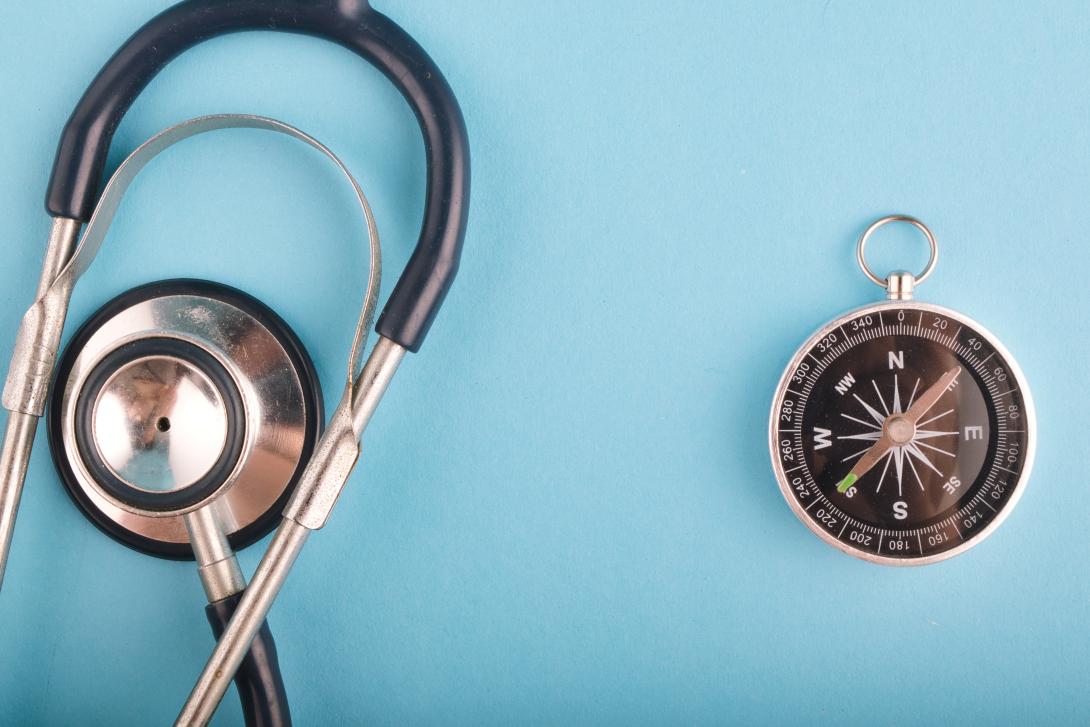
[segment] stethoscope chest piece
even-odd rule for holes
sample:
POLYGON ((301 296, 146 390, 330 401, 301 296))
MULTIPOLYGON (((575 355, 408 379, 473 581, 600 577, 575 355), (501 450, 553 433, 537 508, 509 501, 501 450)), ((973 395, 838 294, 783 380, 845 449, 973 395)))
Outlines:
POLYGON ((231 543, 238 549, 266 535, 276 523, 316 442, 323 419, 320 388, 308 355, 288 325, 261 302, 237 290, 205 281, 175 280, 143 286, 119 296, 96 313, 73 338, 61 360, 50 404, 49 434, 52 453, 66 489, 85 516, 117 540, 140 551, 171 558, 193 557, 183 515, 211 505, 231 543))

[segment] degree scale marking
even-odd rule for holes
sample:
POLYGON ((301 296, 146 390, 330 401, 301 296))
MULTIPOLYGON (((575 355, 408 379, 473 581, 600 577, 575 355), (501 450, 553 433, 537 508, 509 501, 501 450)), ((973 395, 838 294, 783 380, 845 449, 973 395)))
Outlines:
MULTIPOLYGON (((965 327, 961 324, 953 334, 945 335, 937 330, 923 329, 922 324, 926 310, 920 310, 920 318, 914 332, 902 323, 892 327, 885 324, 881 311, 875 311, 880 325, 862 328, 855 336, 848 335, 844 327, 850 320, 836 326, 845 339, 838 345, 831 346, 823 357, 819 358, 812 353, 813 347, 805 353, 817 364, 804 375, 802 392, 788 391, 799 400, 792 416, 799 420, 800 427, 796 429, 777 429, 778 433, 795 433, 796 445, 793 449, 802 463, 789 471, 804 470, 804 483, 812 499, 804 509, 808 511, 819 500, 826 504, 832 515, 844 521, 838 540, 850 523, 859 531, 876 533, 881 536, 877 553, 881 553, 881 544, 885 534, 902 533, 905 537, 915 533, 919 540, 921 532, 936 531, 952 526, 962 541, 964 538, 956 521, 969 513, 978 499, 995 513, 995 509, 983 499, 995 485, 994 479, 995 470, 999 469, 1014 475, 1019 474, 998 466, 999 450, 988 469, 989 474, 972 499, 944 520, 931 525, 907 530, 891 531, 864 523, 846 514, 822 493, 809 469, 809 464, 805 459, 802 443, 801 422, 809 396, 821 375, 839 357, 862 343, 886 336, 915 336, 936 342, 948 349, 969 365, 985 383, 985 388, 996 410, 997 422, 996 432, 1000 440, 1005 440, 1008 433, 1025 433, 1024 430, 1007 430, 1005 413, 1000 409, 998 399, 1018 391, 1016 387, 997 393, 998 385, 983 365, 998 352, 987 342, 992 351, 983 359, 956 339, 965 327)), ((939 313, 932 312, 938 318, 945 318, 939 313)), ((1002 484, 1011 484, 1009 479, 1002 484)))

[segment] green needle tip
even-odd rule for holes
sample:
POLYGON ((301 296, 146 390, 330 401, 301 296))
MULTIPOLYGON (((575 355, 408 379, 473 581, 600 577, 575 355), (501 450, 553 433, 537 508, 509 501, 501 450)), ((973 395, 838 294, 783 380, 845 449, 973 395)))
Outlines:
POLYGON ((852 487, 859 478, 857 475, 849 474, 837 485, 837 491, 840 493, 844 493, 852 487))

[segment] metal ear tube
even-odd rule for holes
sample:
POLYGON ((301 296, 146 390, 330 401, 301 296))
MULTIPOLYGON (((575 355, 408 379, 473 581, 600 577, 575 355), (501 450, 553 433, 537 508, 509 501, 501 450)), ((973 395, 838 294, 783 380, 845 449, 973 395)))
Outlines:
POLYGON ((49 383, 59 347, 71 286, 49 295, 74 250, 82 224, 77 220, 59 217, 54 220, 36 297, 35 316, 29 323, 25 320, 19 331, 3 393, 3 407, 9 412, 0 460, 0 587, 2 587, 18 509, 38 422, 44 413, 49 383))

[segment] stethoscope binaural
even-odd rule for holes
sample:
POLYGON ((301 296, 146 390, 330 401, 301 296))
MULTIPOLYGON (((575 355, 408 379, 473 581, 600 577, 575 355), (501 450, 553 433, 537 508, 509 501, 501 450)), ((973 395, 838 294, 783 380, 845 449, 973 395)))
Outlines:
POLYGON ((418 352, 456 273, 466 227, 470 179, 468 139, 457 100, 435 63, 409 35, 363 0, 187 0, 165 11, 138 31, 106 64, 78 104, 64 130, 47 195, 47 208, 54 220, 36 299, 21 325, 2 401, 9 414, 0 465, 0 573, 2 577, 37 423, 51 405, 57 460, 72 454, 78 468, 98 458, 84 491, 73 476, 69 491, 93 492, 114 509, 131 515, 158 510, 184 519, 193 549, 205 548, 202 570, 205 587, 239 586, 224 523, 200 521, 232 518, 219 490, 244 466, 243 453, 254 443, 232 440, 240 412, 261 404, 253 383, 230 353, 240 346, 239 331, 263 332, 287 375, 282 390, 296 392, 306 421, 296 422, 305 434, 292 454, 299 463, 279 485, 293 490, 270 546, 247 588, 221 619, 222 636, 179 717, 178 724, 207 724, 252 645, 261 648, 265 617, 310 532, 324 525, 360 454, 360 437, 406 352, 418 352), (220 35, 249 30, 276 30, 314 35, 346 47, 374 64, 394 83, 413 108, 425 140, 428 179, 423 226, 417 246, 377 322, 378 341, 360 368, 377 282, 377 239, 367 203, 355 182, 372 240, 372 280, 352 349, 347 386, 320 439, 311 421, 320 418, 320 406, 307 408, 303 400, 318 400, 305 355, 299 353, 290 331, 258 303, 235 291, 184 280, 150 287, 106 306, 77 339, 98 349, 77 348, 65 361, 54 392, 50 390, 73 285, 94 255, 131 177, 166 146, 198 133, 239 126, 279 131, 311 144, 337 162, 332 153, 298 130, 267 118, 226 116, 198 119, 167 131, 137 151, 100 195, 99 187, 113 135, 132 102, 164 66, 189 48, 220 35), (189 420, 217 423, 210 435, 217 455, 188 468, 156 443, 189 420), (190 326, 181 333, 164 322, 199 318, 178 316, 178 309, 220 311, 233 325, 190 326), (156 324, 137 330, 128 326, 143 315, 159 316, 156 324), (94 445, 96 438, 107 438, 116 448, 94 445), (147 398, 147 381, 155 381, 154 396, 147 398))

